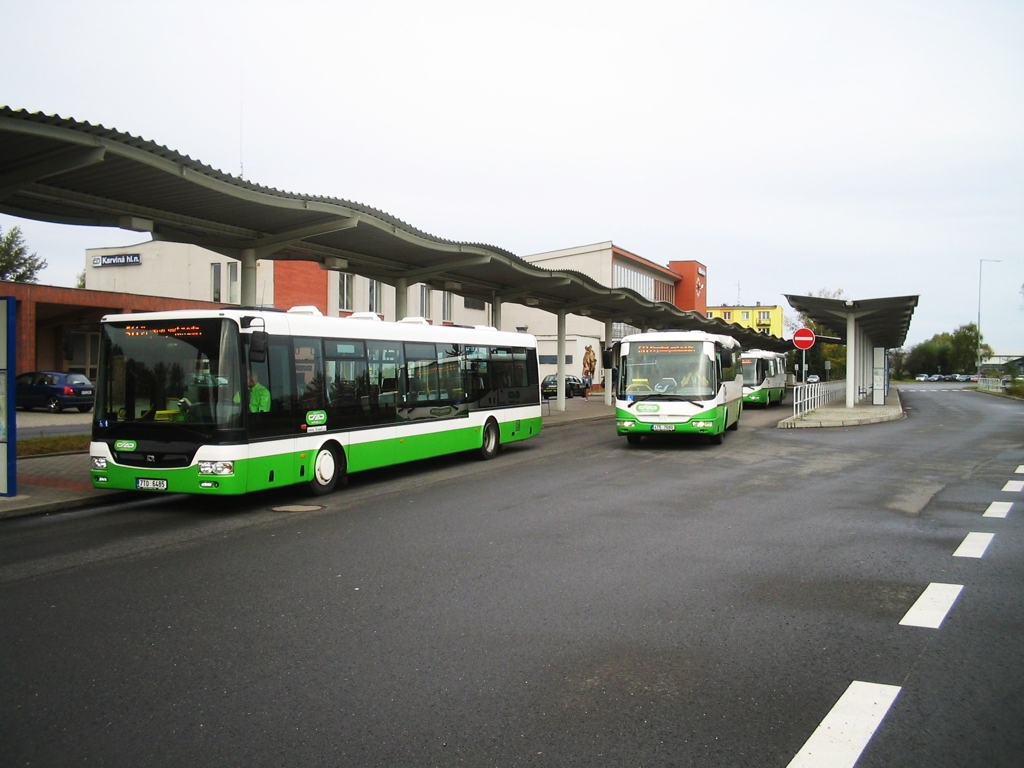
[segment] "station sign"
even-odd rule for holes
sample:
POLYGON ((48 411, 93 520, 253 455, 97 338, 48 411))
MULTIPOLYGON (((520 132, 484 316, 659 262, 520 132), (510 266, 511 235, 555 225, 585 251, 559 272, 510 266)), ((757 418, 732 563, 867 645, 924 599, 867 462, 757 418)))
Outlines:
POLYGON ((103 267, 133 265, 141 265, 141 254, 137 253, 131 254, 120 254, 97 256, 92 257, 92 267, 103 267))

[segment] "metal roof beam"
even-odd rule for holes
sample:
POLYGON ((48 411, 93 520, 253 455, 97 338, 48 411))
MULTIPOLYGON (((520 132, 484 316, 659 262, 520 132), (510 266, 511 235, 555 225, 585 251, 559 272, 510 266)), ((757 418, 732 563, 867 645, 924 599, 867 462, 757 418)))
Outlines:
POLYGON ((264 258, 285 247, 301 242, 307 238, 345 230, 356 227, 360 221, 358 216, 334 218, 311 225, 256 238, 247 243, 241 243, 237 246, 241 249, 254 249, 258 258, 264 258))
POLYGON ((90 148, 77 148, 44 154, 29 163, 0 174, 0 200, 6 199, 28 185, 52 176, 92 165, 104 161, 105 150, 102 146, 90 148))
POLYGON ((419 282, 449 273, 453 270, 477 266, 487 266, 496 257, 489 255, 481 255, 473 257, 402 272, 398 277, 407 279, 412 283, 419 282))

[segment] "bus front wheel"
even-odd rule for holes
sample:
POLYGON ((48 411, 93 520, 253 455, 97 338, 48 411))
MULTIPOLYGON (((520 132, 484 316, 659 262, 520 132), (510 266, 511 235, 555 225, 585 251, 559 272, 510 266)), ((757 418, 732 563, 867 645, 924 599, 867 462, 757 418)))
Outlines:
POLYGON ((642 435, 635 433, 628 433, 626 436, 628 444, 633 445, 638 445, 641 443, 642 435))
POLYGON ((484 426, 483 433, 482 444, 478 453, 479 458, 483 460, 489 460, 496 457, 500 448, 500 432, 497 424, 493 419, 489 419, 484 426))
POLYGON ((339 457, 333 448, 325 445, 319 449, 313 464, 313 477, 309 482, 308 487, 312 495, 317 496, 324 495, 333 491, 339 482, 339 477, 343 477, 345 473, 344 459, 339 457))

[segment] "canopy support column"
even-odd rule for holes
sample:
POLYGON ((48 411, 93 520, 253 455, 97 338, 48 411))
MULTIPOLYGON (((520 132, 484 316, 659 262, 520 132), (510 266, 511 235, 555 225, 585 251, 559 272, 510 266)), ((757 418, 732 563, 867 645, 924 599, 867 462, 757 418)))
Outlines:
POLYGON ((399 321, 408 316, 408 278, 397 278, 395 285, 395 322, 399 321))
POLYGON ((557 400, 556 409, 559 411, 566 411, 565 398, 565 381, 566 371, 565 364, 566 342, 566 312, 563 310, 558 310, 557 315, 557 400))
POLYGON ((857 356, 859 345, 857 341, 857 330, 856 317, 854 313, 848 313, 846 317, 847 325, 846 329, 847 349, 846 394, 846 408, 853 408, 856 402, 857 383, 859 374, 857 356))
POLYGON ((243 307, 257 307, 257 287, 256 283, 257 269, 256 249, 242 249, 240 253, 241 270, 240 281, 240 302, 243 307))
MULTIPOLYGON (((612 405, 614 396, 613 389, 613 376, 612 367, 604 367, 604 403, 609 406, 612 405)), ((613 332, 614 322, 610 320, 605 321, 604 338, 604 349, 610 351, 613 345, 613 332)), ((612 366, 614 367, 616 361, 612 360, 612 366)), ((603 360, 606 355, 602 355, 603 360)))
POLYGON ((502 300, 500 296, 494 295, 492 298, 491 306, 492 310, 491 324, 496 330, 501 330, 501 308, 502 300))

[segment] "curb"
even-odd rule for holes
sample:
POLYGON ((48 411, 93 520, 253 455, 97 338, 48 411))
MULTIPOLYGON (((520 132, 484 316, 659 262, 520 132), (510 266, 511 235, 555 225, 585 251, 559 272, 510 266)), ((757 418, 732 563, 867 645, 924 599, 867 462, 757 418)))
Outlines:
MULTIPOLYGON (((110 503, 116 503, 131 500, 132 494, 113 491, 96 491, 102 496, 87 496, 73 497, 57 501, 47 502, 5 510, 0 506, 0 519, 6 519, 58 512, 62 512, 110 503)), ((4 502, 0 501, 0 505, 4 502)))
POLYGON ((840 421, 817 421, 790 417, 776 425, 779 429, 820 428, 847 427, 890 422, 906 418, 906 413, 902 411, 900 413, 875 417, 866 417, 840 421))

